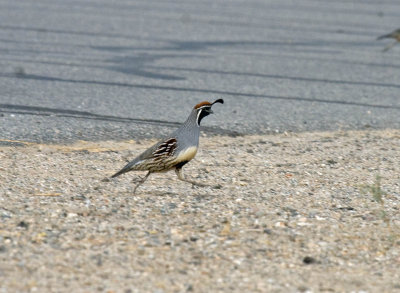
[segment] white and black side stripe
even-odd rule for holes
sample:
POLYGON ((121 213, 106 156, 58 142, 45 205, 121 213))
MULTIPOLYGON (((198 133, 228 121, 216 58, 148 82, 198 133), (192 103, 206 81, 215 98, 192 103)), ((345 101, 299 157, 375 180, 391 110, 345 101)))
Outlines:
POLYGON ((172 139, 169 139, 160 144, 156 150, 152 153, 152 155, 154 158, 155 159, 159 159, 165 156, 170 157, 168 156, 173 156, 174 153, 177 147, 177 140, 174 138, 170 138, 172 139))

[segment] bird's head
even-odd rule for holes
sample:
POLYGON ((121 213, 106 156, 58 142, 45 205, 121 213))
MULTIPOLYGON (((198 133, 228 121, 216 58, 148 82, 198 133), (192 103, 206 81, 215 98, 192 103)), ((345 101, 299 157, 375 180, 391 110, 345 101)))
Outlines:
POLYGON ((205 101, 198 104, 194 107, 194 109, 197 113, 196 120, 198 126, 200 126, 200 123, 202 119, 210 114, 214 113, 213 112, 211 108, 215 103, 219 103, 223 104, 225 100, 221 99, 217 99, 212 103, 205 101))

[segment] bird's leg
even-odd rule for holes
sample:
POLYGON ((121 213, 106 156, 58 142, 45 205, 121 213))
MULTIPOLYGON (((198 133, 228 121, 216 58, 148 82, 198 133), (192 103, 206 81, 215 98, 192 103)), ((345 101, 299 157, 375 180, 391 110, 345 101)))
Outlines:
POLYGON ((138 183, 135 187, 133 191, 133 193, 134 195, 136 191, 139 186, 144 183, 151 173, 150 170, 138 183))
POLYGON ((182 171, 182 167, 180 168, 175 168, 175 171, 179 179, 186 182, 190 183, 194 185, 204 187, 208 186, 208 185, 201 183, 199 183, 195 181, 193 181, 189 179, 184 178, 182 171))
POLYGON ((392 47, 398 43, 398 41, 396 41, 392 43, 385 47, 382 51, 385 52, 392 48, 392 47))

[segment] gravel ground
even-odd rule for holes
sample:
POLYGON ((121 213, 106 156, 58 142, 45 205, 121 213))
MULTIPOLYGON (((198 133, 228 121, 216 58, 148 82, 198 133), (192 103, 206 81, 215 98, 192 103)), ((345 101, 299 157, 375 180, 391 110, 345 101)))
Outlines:
POLYGON ((184 168, 186 176, 212 184, 219 184, 220 188, 198 188, 179 181, 173 172, 154 175, 133 195, 132 179, 144 175, 133 172, 109 181, 103 180, 155 141, 93 142, 80 142, 70 145, 51 145, 4 142, 0 148, 0 292, 224 292, 400 292, 400 221, 399 208, 400 186, 400 130, 372 131, 329 132, 234 137, 202 135, 200 151, 195 160, 184 168))
POLYGON ((394 40, 375 40, 379 36, 390 32, 400 26, 400 0, 229 0, 89 0, 0 0, 0 136, 4 138, 37 142, 65 143, 80 140, 124 140, 133 138, 153 139, 160 131, 167 135, 176 124, 185 121, 191 109, 201 101, 223 98, 226 104, 216 109, 216 115, 207 118, 207 125, 218 129, 221 135, 233 131, 243 134, 268 134, 287 131, 298 132, 400 128, 400 44, 383 54, 382 49, 394 40))

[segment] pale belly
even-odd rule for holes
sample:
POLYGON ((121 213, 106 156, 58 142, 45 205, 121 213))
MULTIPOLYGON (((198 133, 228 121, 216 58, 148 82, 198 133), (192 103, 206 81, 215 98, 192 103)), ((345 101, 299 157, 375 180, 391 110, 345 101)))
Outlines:
POLYGON ((178 163, 186 161, 188 161, 192 160, 195 156, 197 152, 197 147, 191 147, 184 151, 182 151, 180 152, 177 157, 174 161, 174 162, 178 163))
MULTIPOLYGON (((180 164, 185 162, 186 163, 190 161, 190 160, 194 158, 197 152, 197 147, 191 147, 186 150, 179 153, 176 158, 172 160, 170 159, 163 160, 159 161, 155 161, 151 163, 147 164, 143 170, 148 170, 152 172, 166 172, 170 170, 180 164)), ((137 170, 141 170, 138 167, 137 170)))

